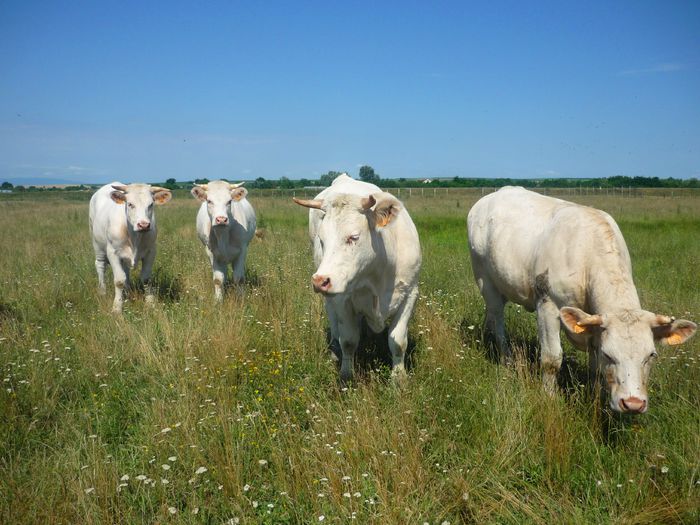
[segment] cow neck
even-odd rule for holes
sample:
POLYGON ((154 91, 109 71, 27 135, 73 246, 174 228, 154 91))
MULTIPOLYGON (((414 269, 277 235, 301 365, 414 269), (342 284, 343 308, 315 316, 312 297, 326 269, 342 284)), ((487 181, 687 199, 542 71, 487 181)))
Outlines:
POLYGON ((587 294, 587 307, 591 313, 607 313, 624 310, 640 310, 641 306, 637 291, 631 277, 628 273, 619 267, 617 269, 610 272, 600 271, 595 275, 590 276, 587 294))

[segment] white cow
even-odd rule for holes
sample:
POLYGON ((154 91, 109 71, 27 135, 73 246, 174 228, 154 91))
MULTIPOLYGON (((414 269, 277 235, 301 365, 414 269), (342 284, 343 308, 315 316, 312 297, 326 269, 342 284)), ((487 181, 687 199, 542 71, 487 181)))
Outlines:
POLYGON ((212 181, 207 184, 197 185, 192 188, 191 193, 194 197, 202 202, 197 215, 197 233, 206 250, 212 266, 216 301, 223 301, 223 287, 226 281, 227 265, 232 264, 234 283, 239 284, 243 283, 245 272, 245 261, 249 244, 256 232, 256 217, 253 208, 246 198, 247 190, 241 186, 245 183, 231 184, 225 181, 212 181))
POLYGON ((673 345, 682 343, 694 334, 696 327, 694 323, 648 312, 642 309, 632 277, 631 261, 624 239, 615 221, 606 212, 538 194, 518 187, 506 187, 481 199, 471 208, 467 219, 470 251, 475 278, 486 305, 486 330, 492 333, 504 359, 510 357, 504 330, 504 305, 509 300, 536 312, 541 355, 541 365, 545 387, 553 393, 562 360, 560 325, 575 346, 589 352, 589 365, 592 379, 599 373, 609 393, 611 409, 621 412, 644 413, 648 408, 647 382, 651 366, 657 355, 654 346, 654 339, 673 345))
POLYGON ((355 180, 342 173, 312 201, 293 199, 296 203, 309 208, 309 230, 317 271, 312 275, 313 290, 324 295, 334 345, 339 345, 342 356, 340 375, 343 382, 352 379, 355 353, 360 339, 361 319, 365 318, 369 327, 376 333, 382 332, 389 317, 389 345, 392 355, 392 376, 405 376, 404 357, 407 345, 408 324, 418 296, 418 275, 421 263, 420 245, 417 231, 403 204, 392 195, 381 191, 377 186, 355 180))
POLYGON ((128 287, 130 270, 140 262, 142 263, 140 278, 145 287, 146 302, 154 302, 154 294, 149 282, 156 253, 156 239, 157 235, 155 215, 153 210, 154 204, 166 204, 173 196, 168 189, 138 183, 126 185, 119 182, 115 182, 102 187, 91 197, 89 209, 89 219, 95 256, 95 263, 98 279, 98 291, 103 296, 106 292, 104 276, 106 263, 111 265, 114 279, 115 293, 112 312, 121 313, 123 304, 123 290, 128 287))

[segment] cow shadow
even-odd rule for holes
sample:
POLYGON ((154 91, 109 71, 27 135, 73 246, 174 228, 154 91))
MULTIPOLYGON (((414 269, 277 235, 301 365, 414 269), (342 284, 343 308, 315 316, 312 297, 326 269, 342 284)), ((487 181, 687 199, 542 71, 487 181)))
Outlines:
MULTIPOLYGON (((360 340, 355 356, 355 376, 358 378, 367 376, 373 372, 382 371, 390 371, 392 366, 392 357, 388 342, 389 328, 385 327, 382 332, 376 333, 371 330, 363 318, 361 324, 361 331, 360 340)), ((408 373, 413 369, 415 362, 414 356, 417 345, 416 339, 409 332, 406 352, 404 359, 405 367, 408 373)), ((332 340, 331 331, 327 327, 326 332, 326 340, 329 351, 337 358, 337 366, 339 370, 342 357, 340 347, 337 341, 332 340)))
MULTIPOLYGON (((476 322, 463 318, 460 323, 459 329, 460 339, 462 343, 472 347, 479 347, 483 348, 485 358, 491 363, 500 365, 504 363, 496 344, 495 337, 484 329, 483 321, 476 322)), ((540 356, 539 341, 536 335, 529 336, 518 333, 513 335, 507 335, 507 341, 513 355, 512 362, 526 367, 530 375, 534 377, 540 377, 540 356)), ((565 352, 563 358, 562 365, 557 378, 559 388, 566 395, 570 395, 584 387, 591 391, 595 387, 589 379, 589 375, 587 363, 582 363, 573 356, 565 352)))
MULTIPOLYGON (((165 302, 175 302, 181 299, 183 287, 181 279, 166 269, 159 268, 154 270, 151 276, 150 284, 153 289, 158 300, 165 302)), ((132 279, 130 285, 130 293, 135 292, 142 296, 145 292, 144 284, 138 279, 132 279)))

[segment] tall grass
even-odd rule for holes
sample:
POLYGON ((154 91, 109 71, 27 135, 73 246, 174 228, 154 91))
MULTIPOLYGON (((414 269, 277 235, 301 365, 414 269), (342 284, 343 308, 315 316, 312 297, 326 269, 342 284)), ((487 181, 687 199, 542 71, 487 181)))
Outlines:
MULTIPOLYGON (((494 365, 482 341, 483 303, 473 282, 466 243, 465 216, 477 192, 440 197, 401 194, 419 229, 424 255, 420 298, 411 327, 410 380, 401 388, 389 382, 388 351, 382 338, 366 336, 353 389, 341 389, 327 349, 327 325, 321 299, 310 290, 311 261, 305 211, 287 200, 250 193, 265 235, 250 247, 246 289, 241 297, 231 288, 221 306, 214 303, 210 267, 195 233, 196 202, 182 193, 158 211, 159 253, 154 266, 160 301, 150 309, 138 290, 131 293, 122 318, 110 315, 110 299, 98 297, 87 224, 87 199, 37 195, 0 200, 0 478, 0 523, 343 523, 638 523, 697 522, 700 518, 700 396, 698 392, 700 337, 675 350, 665 348, 652 374, 649 414, 624 418, 610 413, 581 383, 587 357, 567 346, 561 394, 553 399, 543 393, 532 358, 537 334, 533 316, 512 305, 507 311, 507 327, 520 357, 515 368, 494 365)), ((700 208, 697 198, 627 198, 599 195, 575 199, 607 210, 617 219, 630 246, 637 285, 646 309, 699 321, 700 208)))

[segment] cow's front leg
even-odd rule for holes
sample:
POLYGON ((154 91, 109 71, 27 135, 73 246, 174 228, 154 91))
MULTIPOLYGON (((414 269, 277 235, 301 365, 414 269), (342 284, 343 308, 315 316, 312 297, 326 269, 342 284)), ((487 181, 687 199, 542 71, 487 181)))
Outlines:
POLYGON ((125 268, 121 260, 116 253, 108 253, 107 256, 113 273, 115 293, 112 310, 113 313, 122 313, 123 305, 123 297, 125 289, 128 287, 128 269, 125 268))
POLYGON ((400 381, 404 379, 406 375, 405 366, 405 355, 408 343, 408 326, 418 295, 418 290, 416 287, 408 296, 397 312, 390 326, 388 341, 392 356, 392 379, 400 381))
POLYGON ((352 380, 354 369, 354 360, 360 337, 360 316, 353 309, 348 300, 337 308, 335 312, 338 324, 339 340, 341 351, 341 361, 340 376, 341 384, 346 384, 352 380))
POLYGON ((243 294, 243 285, 245 278, 245 263, 247 252, 247 248, 242 247, 240 252, 237 258, 233 261, 232 268, 232 274, 234 283, 236 288, 236 292, 239 296, 243 294))
POLYGON ((155 258, 156 252, 154 248, 145 255, 142 261, 142 265, 140 279, 144 287, 145 297, 146 304, 151 304, 155 303, 155 288, 152 286, 151 281, 152 269, 155 258))
POLYGON ((342 352, 339 340, 339 326, 337 316, 333 307, 330 299, 326 299, 326 309, 329 320, 330 330, 330 344, 331 358, 335 361, 339 362, 342 358, 342 352))
POLYGON ((214 290, 215 300, 219 302, 223 301, 223 291, 225 282, 227 267, 226 263, 221 262, 214 257, 212 261, 213 276, 214 290))
POLYGON ((557 376, 562 364, 562 350, 560 336, 560 322, 559 311, 555 304, 548 298, 541 298, 538 302, 536 309, 537 315, 538 332, 540 347, 540 362, 544 389, 549 393, 553 395, 556 391, 557 383, 557 376))

